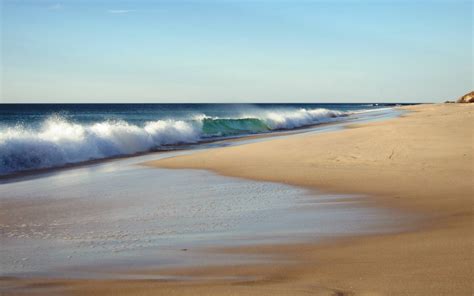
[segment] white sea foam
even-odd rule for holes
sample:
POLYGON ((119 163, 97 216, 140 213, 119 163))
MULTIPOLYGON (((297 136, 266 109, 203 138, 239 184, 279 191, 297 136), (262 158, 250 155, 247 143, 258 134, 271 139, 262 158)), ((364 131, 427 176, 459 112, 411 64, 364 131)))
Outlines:
POLYGON ((271 129, 291 129, 330 121, 334 118, 339 117, 346 115, 346 113, 338 111, 319 108, 317 109, 301 109, 294 111, 286 111, 268 112, 264 115, 263 119, 271 129))
POLYGON ((199 126, 182 121, 156 121, 147 123, 142 127, 134 125, 121 121, 108 121, 87 125, 73 123, 59 117, 51 117, 43 123, 38 130, 30 130, 23 127, 11 127, 0 132, 0 174, 6 174, 21 170, 54 167, 66 164, 148 151, 162 145, 198 142, 201 136, 199 126))

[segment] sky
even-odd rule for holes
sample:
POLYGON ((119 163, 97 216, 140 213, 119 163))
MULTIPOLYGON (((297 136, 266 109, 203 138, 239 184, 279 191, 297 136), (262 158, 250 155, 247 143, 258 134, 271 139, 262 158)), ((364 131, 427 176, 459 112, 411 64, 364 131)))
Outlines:
POLYGON ((67 1, 29 0, 1 0, 0 103, 50 102, 74 103, 93 102, 243 102, 435 102, 454 99, 474 89, 473 68, 473 1, 415 1, 355 1, 269 1, 230 1, 72 0, 67 1))

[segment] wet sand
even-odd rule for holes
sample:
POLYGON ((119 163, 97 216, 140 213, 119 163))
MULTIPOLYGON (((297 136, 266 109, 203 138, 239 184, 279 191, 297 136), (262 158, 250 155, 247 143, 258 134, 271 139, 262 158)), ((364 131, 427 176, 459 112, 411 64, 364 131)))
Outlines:
POLYGON ((349 129, 322 134, 306 134, 239 146, 214 149, 189 155, 155 161, 147 165, 165 168, 207 169, 228 176, 284 183, 340 193, 352 193, 370 195, 374 203, 386 208, 392 208, 418 214, 422 219, 413 230, 394 234, 370 235, 331 240, 317 243, 303 243, 241 247, 227 250, 229 252, 278 255, 288 260, 262 264, 170 269, 167 274, 193 276, 193 280, 49 280, 31 279, 22 281, 3 279, 3 285, 18 286, 16 294, 35 292, 46 294, 103 295, 294 295, 302 294, 323 295, 472 295, 472 254, 473 233, 472 229, 473 167, 473 141, 471 128, 473 105, 424 105, 406 108, 413 111, 399 119, 353 126, 349 129))
POLYGON ((209 248, 219 248, 263 244, 278 244, 306 240, 314 241, 336 236, 397 231, 403 226, 394 223, 399 214, 373 207, 362 197, 350 195, 324 194, 304 188, 281 184, 225 177, 201 170, 176 170, 149 168, 139 164, 158 157, 149 155, 65 171, 32 179, 8 183, 0 185, 0 276, 64 278, 150 278, 159 279, 184 278, 179 276, 143 273, 144 269, 159 271, 180 267, 254 263, 270 261, 262 256, 209 252, 209 248))

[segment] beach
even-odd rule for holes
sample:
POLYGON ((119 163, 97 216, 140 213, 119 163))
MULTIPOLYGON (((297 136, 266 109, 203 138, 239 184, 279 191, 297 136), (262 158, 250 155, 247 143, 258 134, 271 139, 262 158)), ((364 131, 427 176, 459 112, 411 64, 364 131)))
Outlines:
MULTIPOLYGON (((455 104, 430 104, 402 108, 408 112, 396 119, 351 125, 344 129, 323 133, 305 133, 248 144, 204 150, 200 152, 157 160, 149 160, 143 164, 149 168, 209 170, 223 176, 259 181, 272 182, 335 194, 354 194, 368 196, 368 202, 375 207, 402 212, 418 217, 410 229, 393 233, 369 234, 330 238, 315 242, 299 241, 276 244, 272 243, 209 249, 210 254, 266 254, 286 259, 259 263, 171 268, 165 273, 171 276, 187 276, 192 280, 106 279, 3 278, 2 284, 10 288, 7 294, 21 295, 33 292, 41 294, 104 295, 359 295, 471 295, 473 291, 472 282, 472 236, 473 160, 473 139, 469 124, 472 120, 473 105, 455 104)), ((405 223, 406 216, 400 215, 400 223, 405 223)))
POLYGON ((472 128, 474 106, 472 33, 473 1, 306 1, 200 1, 90 1, 0 0, 2 41, 0 79, 0 296, 91 296, 211 296, 254 295, 283 296, 306 295, 327 296, 474 295, 474 211, 474 135, 472 128))
MULTIPOLYGON (((405 108, 411 112, 398 119, 353 127, 344 131, 230 148, 180 158, 164 160, 149 164, 169 168, 203 168, 216 171, 225 175, 275 181, 304 186, 312 186, 330 191, 368 194, 374 197, 374 202, 419 212, 427 218, 418 231, 387 236, 358 239, 346 244, 310 249, 304 248, 313 264, 303 264, 301 276, 303 282, 329 287, 336 287, 345 293, 367 294, 420 295, 472 295, 472 252, 473 144, 472 131, 465 125, 472 119, 473 105, 422 105, 405 108)), ((295 247, 293 251, 300 254, 299 248, 295 247)))

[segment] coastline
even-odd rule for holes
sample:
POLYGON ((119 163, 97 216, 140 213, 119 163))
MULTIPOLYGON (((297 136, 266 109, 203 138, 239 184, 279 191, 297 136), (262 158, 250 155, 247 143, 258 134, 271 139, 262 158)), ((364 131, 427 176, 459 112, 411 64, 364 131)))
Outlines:
MULTIPOLYGON (((414 187, 418 185, 404 180, 414 176, 399 175, 404 179, 403 186, 399 186, 399 182, 388 182, 384 184, 357 182, 361 179, 376 178, 379 173, 396 175, 403 170, 411 171, 416 175, 417 166, 424 171, 440 177, 440 173, 447 176, 454 171, 473 174, 469 165, 472 160, 471 133, 465 126, 474 108, 470 105, 456 105, 431 104, 406 107, 402 109, 409 111, 399 117, 378 122, 347 124, 344 129, 321 134, 298 134, 294 137, 230 147, 224 147, 183 156, 173 157, 145 163, 147 166, 171 169, 204 169, 228 176, 283 183, 340 193, 368 194, 376 197, 377 202, 385 201, 402 208, 406 203, 407 208, 424 211, 431 203, 421 205, 399 198, 393 198, 393 191, 404 189, 408 186, 414 187), (371 172, 370 170, 390 167, 394 170, 371 172), (272 167, 285 167, 285 172, 274 171, 272 167), (449 156, 454 163, 442 163, 449 156), (415 160, 423 162, 409 166, 408 163, 415 160), (361 169, 366 175, 354 173, 361 169), (337 175, 345 180, 338 180, 332 175, 337 175), (294 167, 298 167, 298 172, 294 172, 294 167), (447 143, 439 142, 445 139, 447 143), (432 171, 438 168, 442 171, 432 171), (369 135, 375 133, 376 137, 369 135)), ((472 188, 467 177, 457 181, 462 187, 456 189, 468 193, 472 188)), ((442 187, 448 190, 453 189, 438 183, 438 187, 442 187)), ((445 205, 434 204, 437 207, 445 205)))
POLYGON ((388 294, 431 295, 469 295, 473 292, 469 281, 472 277, 472 184, 472 137, 466 123, 472 118, 472 106, 422 105, 406 108, 412 111, 401 118, 380 122, 351 125, 348 129, 322 134, 301 134, 297 136, 210 150, 149 163, 148 165, 169 168, 207 169, 228 176, 283 183, 340 193, 355 193, 369 195, 374 203, 385 207, 417 212, 426 217, 421 229, 400 233, 354 237, 315 244, 305 243, 244 247, 228 251, 277 254, 291 259, 291 264, 276 262, 271 264, 193 268, 169 271, 177 275, 216 276, 232 276, 243 280, 165 281, 72 280, 24 280, 21 285, 48 286, 44 292, 87 295, 93 292, 102 295, 153 295, 159 292, 168 295, 220 295, 233 293, 251 295, 290 295, 310 293, 317 295, 384 295, 388 294))
POLYGON ((352 126, 348 129, 324 134, 303 136, 210 151, 187 156, 160 160, 149 165, 170 168, 192 168, 207 169, 229 176, 279 182, 341 193, 357 193, 371 195, 373 201, 384 206, 418 212, 426 217, 420 230, 392 235, 385 235, 356 239, 348 245, 333 246, 329 249, 315 247, 316 251, 309 251, 319 261, 330 263, 330 258, 337 255, 339 263, 345 266, 343 270, 330 270, 311 269, 306 276, 324 284, 326 276, 328 283, 322 286, 334 286, 353 293, 367 293, 425 295, 470 295, 472 291, 472 218, 473 172, 472 135, 465 123, 472 121, 473 105, 447 105, 439 104, 403 107, 411 112, 399 118, 386 121, 352 126))

